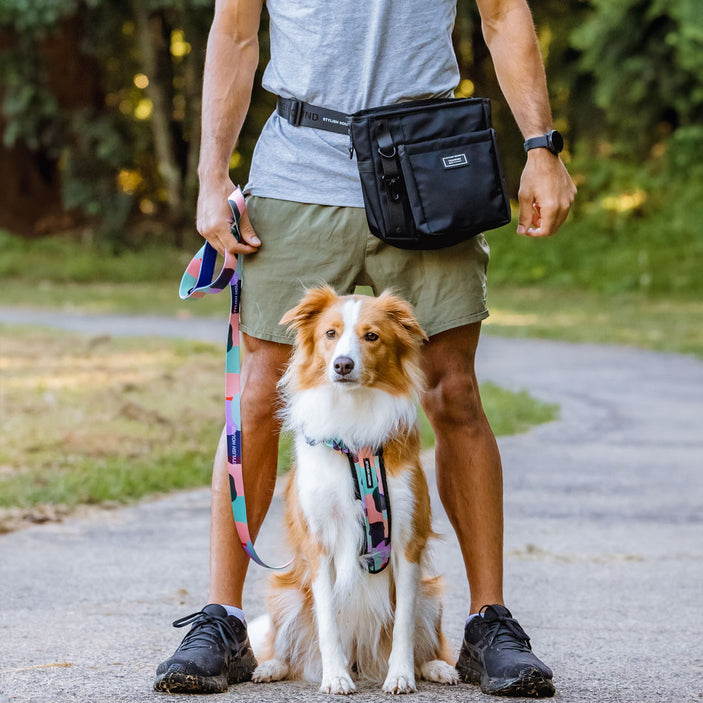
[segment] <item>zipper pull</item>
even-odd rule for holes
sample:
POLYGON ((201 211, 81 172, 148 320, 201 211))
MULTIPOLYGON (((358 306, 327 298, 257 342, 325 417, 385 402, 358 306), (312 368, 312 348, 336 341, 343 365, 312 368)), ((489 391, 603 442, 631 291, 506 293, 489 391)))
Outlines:
POLYGON ((351 130, 351 126, 349 126, 348 135, 349 133, 349 143, 348 147, 349 157, 350 161, 353 158, 354 154, 354 147, 351 130))

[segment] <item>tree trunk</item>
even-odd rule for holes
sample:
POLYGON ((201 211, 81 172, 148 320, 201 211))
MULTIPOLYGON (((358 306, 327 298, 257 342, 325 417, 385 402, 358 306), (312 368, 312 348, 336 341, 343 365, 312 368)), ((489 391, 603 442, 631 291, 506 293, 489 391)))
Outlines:
POLYGON ((168 221, 175 227, 181 227, 183 215, 183 179, 176 159, 175 148, 170 127, 171 103, 171 90, 164 84, 158 69, 158 46, 163 42, 160 28, 161 20, 158 16, 151 18, 147 9, 140 0, 132 0, 131 4, 135 25, 137 41, 142 57, 143 72, 149 78, 149 83, 145 91, 153 105, 150 123, 153 135, 155 152, 160 175, 164 183, 169 211, 167 217, 168 221))

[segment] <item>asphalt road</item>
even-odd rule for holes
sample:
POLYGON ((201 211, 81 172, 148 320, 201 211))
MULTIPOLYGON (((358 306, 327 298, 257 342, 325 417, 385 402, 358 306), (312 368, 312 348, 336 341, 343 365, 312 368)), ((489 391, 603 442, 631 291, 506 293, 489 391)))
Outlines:
MULTIPOLYGON (((505 579, 507 604, 532 637, 534 650, 554 669, 559 702, 683 702, 703 700, 703 364, 694 358, 622 348, 485 337, 481 342, 477 364, 480 377, 561 404, 560 420, 499 442, 504 462, 506 531, 505 579)), ((170 627, 172 619, 200 609, 207 594, 208 491, 200 489, 0 536, 0 702, 164 701, 164 695, 151 692, 154 667, 175 649, 183 633, 170 627)), ((88 334, 161 334, 221 341, 224 326, 216 321, 20 313, 0 307, 0 321, 63 326, 88 334)), ((425 465, 433 485, 436 529, 445 537, 435 545, 437 568, 446 578, 445 629, 458 649, 469 595, 457 544, 436 496, 432 458, 425 465)), ((258 701, 327 701, 311 684, 287 683, 235 686, 217 700, 258 701)), ((412 701, 490 701, 472 686, 444 687, 422 683, 412 701)), ((264 558, 284 559, 280 536, 281 499, 276 497, 257 547, 264 558)), ((252 565, 244 604, 249 619, 263 613, 264 570, 252 565)), ((388 700, 376 687, 361 684, 356 701, 388 700)))

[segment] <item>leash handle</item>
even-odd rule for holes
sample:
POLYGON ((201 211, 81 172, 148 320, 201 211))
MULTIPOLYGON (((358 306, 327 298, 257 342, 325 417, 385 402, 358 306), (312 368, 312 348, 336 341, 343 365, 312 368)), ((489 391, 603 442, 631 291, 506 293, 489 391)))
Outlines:
MULTIPOLYGON (((282 566, 269 566, 258 556, 249 532, 243 480, 241 428, 240 348, 239 320, 241 296, 242 258, 225 252, 223 268, 213 281, 217 252, 207 241, 187 266, 180 283, 179 294, 180 299, 195 299, 220 292, 229 286, 231 299, 226 352, 225 389, 225 410, 229 482, 233 515, 238 536, 243 548, 251 559, 263 567, 278 570, 286 568, 292 563, 292 559, 282 566)), ((238 186, 227 198, 233 215, 232 234, 241 242, 240 219, 246 208, 246 203, 240 188, 238 186)))

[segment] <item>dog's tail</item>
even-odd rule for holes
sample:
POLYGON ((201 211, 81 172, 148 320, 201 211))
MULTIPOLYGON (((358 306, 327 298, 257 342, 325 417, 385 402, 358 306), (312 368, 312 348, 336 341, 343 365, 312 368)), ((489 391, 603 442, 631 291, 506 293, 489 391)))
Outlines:
POLYGON ((249 640, 255 655, 258 661, 263 661, 271 657, 272 653, 268 651, 271 647, 271 621, 269 615, 263 615, 256 618, 247 625, 247 629, 249 640))

